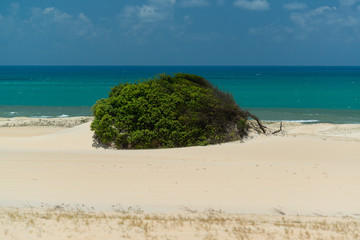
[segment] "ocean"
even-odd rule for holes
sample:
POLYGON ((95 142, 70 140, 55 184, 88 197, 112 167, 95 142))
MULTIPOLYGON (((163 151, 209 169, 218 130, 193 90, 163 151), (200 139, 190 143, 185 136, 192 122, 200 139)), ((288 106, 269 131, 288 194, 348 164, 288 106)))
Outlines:
POLYGON ((263 120, 274 121, 293 121, 311 123, 319 122, 338 123, 360 123, 360 67, 302 67, 248 66, 0 66, 0 117, 53 117, 86 116, 91 115, 91 107, 98 99, 106 98, 112 86, 122 83, 152 78, 159 73, 172 73, 183 72, 200 75, 207 79, 220 89, 231 93, 241 108, 249 110, 263 120))

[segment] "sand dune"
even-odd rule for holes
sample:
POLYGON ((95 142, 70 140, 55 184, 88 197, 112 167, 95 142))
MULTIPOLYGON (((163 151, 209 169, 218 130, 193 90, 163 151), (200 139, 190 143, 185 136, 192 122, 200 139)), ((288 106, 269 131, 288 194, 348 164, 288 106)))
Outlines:
MULTIPOLYGON (((211 208, 240 213, 271 213, 275 207, 289 214, 355 215, 360 213, 360 178, 358 172, 360 168, 359 125, 341 125, 319 124, 310 125, 290 124, 284 126, 286 136, 256 136, 244 143, 236 142, 213 146, 154 150, 115 150, 97 149, 93 147, 92 133, 89 129, 90 122, 71 128, 49 128, 50 133, 38 136, 16 137, 11 134, 11 129, 4 135, 0 135, 0 206, 23 206, 27 203, 38 207, 41 203, 52 204, 83 204, 94 207, 99 210, 109 210, 113 205, 130 206, 139 206, 146 211, 155 212, 173 211, 185 206, 194 209, 202 209, 211 208)), ((30 127, 23 127, 22 131, 27 132, 30 127)), ((14 134, 20 128, 13 128, 14 134)), ((275 124, 269 126, 276 128, 275 124)))
MULTIPOLYGON (((360 174, 360 125, 305 124, 285 123, 283 134, 266 136, 253 133, 244 143, 236 142, 212 146, 171 149, 139 150, 113 150, 94 147, 89 123, 79 124, 88 121, 81 118, 47 120, 23 119, 0 119, 0 239, 191 239, 355 239, 360 237, 360 174)), ((278 123, 267 123, 269 129, 278 130, 278 123)))

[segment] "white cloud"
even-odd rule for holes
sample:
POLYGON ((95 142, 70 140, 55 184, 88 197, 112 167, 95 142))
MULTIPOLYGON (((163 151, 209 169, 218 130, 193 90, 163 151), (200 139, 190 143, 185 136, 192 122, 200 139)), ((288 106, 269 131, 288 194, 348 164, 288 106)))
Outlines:
POLYGON ((172 21, 174 12, 173 10, 177 0, 147 0, 144 4, 140 5, 128 5, 123 8, 121 13, 117 17, 118 22, 123 36, 137 36, 136 41, 142 44, 147 41, 141 37, 148 35, 153 32, 158 28, 171 28, 170 22, 172 21))
POLYGON ((305 27, 309 25, 314 25, 327 22, 327 20, 330 20, 335 17, 328 15, 329 14, 337 10, 337 8, 335 7, 323 6, 303 13, 293 13, 290 15, 290 19, 295 23, 305 27))
POLYGON ((138 7, 139 12, 138 13, 140 18, 147 20, 153 21, 160 17, 158 13, 157 12, 157 8, 153 6, 146 5, 142 5, 144 6, 138 7))
POLYGON ((358 0, 339 0, 339 4, 345 6, 352 6, 358 3, 360 1, 358 0))
POLYGON ((137 18, 142 22, 157 22, 166 19, 168 13, 164 11, 162 11, 162 9, 156 6, 150 5, 141 5, 143 6, 138 6, 135 8, 135 12, 134 12, 137 18))
POLYGON ((87 23, 91 22, 89 18, 83 13, 80 13, 78 16, 79 19, 84 22, 88 22, 87 23))
POLYGON ((29 16, 24 19, 24 15, 13 15, 14 5, 10 5, 8 14, 0 20, 0 35, 4 35, 11 36, 15 39, 23 39, 31 35, 35 40, 36 38, 43 39, 52 38, 55 45, 56 39, 60 42, 67 41, 73 41, 78 38, 84 39, 85 38, 89 39, 95 37, 108 38, 109 33, 104 26, 94 24, 90 18, 86 16, 86 14, 81 12, 76 15, 72 15, 57 8, 52 6, 41 8, 36 7, 30 8, 29 16))
POLYGON ((314 16, 324 14, 324 12, 329 11, 333 11, 337 9, 336 7, 335 7, 324 6, 317 8, 314 10, 310 12, 310 15, 314 16))
POLYGON ((264 26, 253 27, 249 29, 249 34, 254 37, 275 41, 289 41, 293 40, 306 41, 326 41, 336 43, 347 43, 351 42, 355 43, 360 40, 360 0, 339 0, 336 5, 321 6, 316 8, 311 9, 305 8, 299 4, 292 4, 295 3, 301 3, 306 2, 303 0, 295 0, 283 5, 284 8, 293 11, 289 14, 290 22, 282 21, 275 24, 272 22, 264 26))
POLYGON ((326 37, 330 41, 346 41, 344 42, 355 41, 356 39, 360 39, 360 20, 359 13, 354 9, 352 10, 348 8, 344 9, 340 7, 341 8, 327 6, 323 6, 315 9, 300 13, 291 13, 290 18, 296 25, 301 27, 297 29, 299 34, 309 37, 315 34, 320 34, 318 35, 322 37, 326 37))
POLYGON ((149 0, 149 4, 154 5, 160 6, 164 7, 174 5, 176 2, 176 0, 149 0))
POLYGON ((80 13, 77 18, 74 22, 73 27, 73 31, 79 36, 86 36, 93 37, 97 36, 97 35, 92 22, 84 13, 80 13))
POLYGON ((307 4, 302 2, 301 3, 299 2, 289 2, 291 3, 286 3, 282 6, 287 10, 291 10, 289 11, 298 10, 302 10, 307 8, 307 4))
POLYGON ((88 18, 85 14, 81 12, 77 16, 73 16, 54 7, 47 7, 43 9, 39 8, 32 8, 31 11, 32 13, 30 18, 22 22, 26 24, 24 27, 29 30, 40 35, 47 34, 51 32, 57 35, 67 36, 67 38, 76 37, 93 37, 101 35, 96 33, 103 31, 101 27, 95 27, 90 18, 88 18))
POLYGON ((61 11, 61 10, 57 9, 54 7, 48 7, 43 9, 39 8, 31 8, 31 13, 32 13, 29 19, 25 20, 26 23, 30 23, 34 26, 47 26, 56 23, 60 24, 61 23, 65 23, 71 21, 73 17, 67 13, 61 11))
POLYGON ((209 2, 205 0, 183 0, 180 4, 182 5, 180 6, 187 7, 195 7, 208 6, 209 4, 209 2))
POLYGON ((62 10, 57 9, 54 7, 48 7, 40 11, 40 9, 38 8, 34 8, 32 9, 33 15, 32 17, 41 17, 40 14, 43 17, 46 17, 48 20, 56 22, 63 22, 71 19, 73 17, 67 13, 60 11, 62 10))
POLYGON ((260 11, 268 10, 269 8, 269 3, 266 1, 268 0, 236 0, 234 3, 235 6, 245 9, 249 10, 260 11))
POLYGON ((44 14, 49 14, 53 11, 54 11, 55 8, 53 7, 47 7, 49 8, 45 8, 43 11, 44 14))
POLYGON ((141 25, 145 23, 154 23, 168 19, 172 13, 172 8, 176 2, 176 0, 148 0, 146 4, 140 5, 131 5, 125 6, 121 14, 118 15, 119 20, 121 21, 124 26, 129 24, 134 25, 141 25))

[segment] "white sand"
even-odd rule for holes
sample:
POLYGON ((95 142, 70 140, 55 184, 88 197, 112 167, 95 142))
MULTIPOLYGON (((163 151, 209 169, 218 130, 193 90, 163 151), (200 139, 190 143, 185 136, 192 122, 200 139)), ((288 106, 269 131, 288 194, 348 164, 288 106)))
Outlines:
MULTIPOLYGON (((261 136, 254 134, 244 143, 236 142, 213 146, 176 149, 138 150, 109 150, 93 147, 92 134, 89 122, 79 126, 68 128, 90 120, 86 118, 56 119, 35 119, 18 118, 14 119, 0 119, 0 239, 14 240, 19 239, 42 239, 46 240, 79 239, 93 240, 106 239, 263 239, 358 239, 360 235, 360 125, 343 125, 321 124, 306 125, 291 123, 284 124, 284 133, 277 136, 261 136), (205 209, 220 209, 226 212, 213 211, 196 212, 205 209)), ((269 124, 269 128, 277 129, 278 124, 269 124)))
POLYGON ((346 215, 355 216, 360 213, 360 125, 344 125, 316 124, 312 125, 290 124, 285 125, 286 136, 259 136, 242 143, 237 142, 213 146, 155 150, 113 150, 97 149, 93 147, 92 133, 89 129, 90 122, 71 128, 38 127, 40 131, 33 137, 36 127, 0 128, 0 206, 23 206, 27 204, 38 206, 44 203, 51 205, 64 204, 84 204, 89 207, 93 206, 98 210, 109 210, 114 205, 123 207, 138 206, 149 212, 167 212, 176 211, 183 207, 194 209, 214 208, 234 213, 273 213, 274 208, 280 209, 287 214, 297 214, 346 215))

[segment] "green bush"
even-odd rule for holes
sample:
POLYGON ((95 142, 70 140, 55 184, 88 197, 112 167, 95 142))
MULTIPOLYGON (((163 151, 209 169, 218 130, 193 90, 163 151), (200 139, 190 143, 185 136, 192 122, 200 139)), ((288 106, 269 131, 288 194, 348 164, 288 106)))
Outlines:
POLYGON ((132 84, 127 83, 116 86, 112 88, 108 98, 99 100, 92 108, 95 118, 90 128, 95 132, 95 139, 100 143, 119 148, 157 148, 162 147, 166 148, 213 144, 242 139, 246 135, 249 127, 247 121, 248 113, 240 109, 230 94, 220 91, 209 82, 200 76, 179 73, 172 76, 163 74, 151 80, 132 84))

